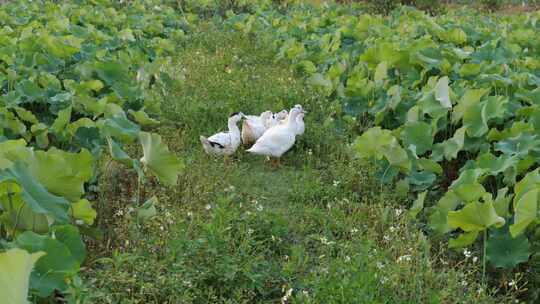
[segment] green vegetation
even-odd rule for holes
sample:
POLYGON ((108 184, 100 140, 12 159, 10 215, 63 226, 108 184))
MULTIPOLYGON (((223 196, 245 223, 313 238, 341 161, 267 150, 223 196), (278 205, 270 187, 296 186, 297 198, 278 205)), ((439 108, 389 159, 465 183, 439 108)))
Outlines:
POLYGON ((96 244, 85 277, 89 295, 98 303, 277 303, 290 291, 289 301, 296 303, 510 303, 511 297, 490 298, 478 283, 473 258, 460 257, 457 265, 449 258, 441 255, 411 223, 402 205, 404 199, 384 191, 372 173, 373 167, 356 159, 347 143, 351 139, 339 131, 335 117, 338 105, 306 87, 284 63, 274 62, 274 52, 267 48, 269 41, 262 36, 252 39, 212 25, 200 25, 199 31, 189 37, 169 72, 185 79, 184 84, 164 97, 164 116, 177 125, 160 129, 170 146, 187 164, 175 189, 147 189, 158 196, 160 203, 156 206, 159 216, 142 226, 137 225, 136 216, 129 203, 134 185, 123 167, 114 167, 101 183, 100 215, 106 238, 96 244), (197 137, 222 129, 229 113, 240 109, 246 113, 257 113, 266 109, 279 110, 301 102, 308 111, 306 133, 283 159, 283 168, 275 170, 263 159, 238 150, 235 162, 227 163, 204 154, 197 137))
MULTIPOLYGON (((75 1, 58 4, 51 1, 14 1, 0 6, 0 246, 6 250, 0 257, 6 264, 13 263, 20 272, 21 280, 6 280, 3 289, 21 291, 10 303, 21 304, 29 289, 33 300, 49 298, 56 293, 61 293, 70 301, 77 296, 78 273, 87 255, 81 234, 94 237, 98 232, 93 225, 97 215, 91 200, 99 172, 96 165, 108 149, 112 158, 136 170, 139 189, 146 183, 146 174, 156 177, 165 184, 176 184, 181 162, 162 144, 159 134, 144 132, 159 123, 156 118, 160 111, 160 90, 174 84, 175 80, 163 70, 175 48, 185 37, 186 21, 175 10, 156 1, 127 6, 107 2, 75 1), (122 150, 123 145, 140 142, 143 151, 134 160, 122 150), (28 285, 28 270, 34 262, 35 266, 28 285)), ((155 199, 144 203, 140 194, 136 199, 135 207, 148 216, 155 199)))
MULTIPOLYGON (((509 303, 521 298, 537 302, 539 228, 537 212, 540 195, 540 67, 539 12, 508 16, 482 15, 459 8, 433 18, 422 11, 385 1, 384 16, 372 14, 367 3, 334 4, 321 1, 179 1, 157 0, 123 2, 103 0, 39 1, 24 0, 0 4, 0 298, 15 303, 178 303, 449 303, 509 303), (301 103, 309 112, 306 118, 307 131, 283 159, 284 167, 273 170, 264 159, 239 150, 230 162, 204 154, 197 137, 225 129, 227 115, 237 111, 251 114, 288 108, 301 103)), ((426 1, 406 1, 434 14, 443 12, 426 1)))
POLYGON ((491 270, 494 278, 501 274, 496 268, 517 269, 518 264, 528 261, 538 243, 537 209, 540 187, 540 147, 539 130, 540 106, 538 102, 540 86, 540 41, 533 33, 538 31, 538 12, 520 15, 500 16, 482 16, 461 10, 434 18, 419 11, 403 7, 386 17, 363 14, 356 10, 359 6, 322 5, 318 6, 300 6, 285 13, 269 11, 231 16, 230 23, 235 28, 247 33, 271 32, 277 40, 274 45, 280 57, 289 60, 296 69, 305 73, 309 83, 328 96, 341 102, 345 121, 362 133, 354 143, 360 158, 373 159, 379 164, 381 182, 417 194, 410 212, 418 220, 420 229, 436 238, 449 237, 448 246, 453 249, 480 245, 482 254, 482 281, 486 280, 486 271, 491 270), (366 119, 371 128, 365 128, 366 119))

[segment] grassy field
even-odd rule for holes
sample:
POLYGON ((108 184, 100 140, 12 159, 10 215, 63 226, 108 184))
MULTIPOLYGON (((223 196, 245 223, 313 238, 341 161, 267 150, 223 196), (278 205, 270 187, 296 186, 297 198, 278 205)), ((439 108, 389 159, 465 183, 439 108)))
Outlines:
POLYGON ((479 283, 477 258, 457 253, 453 256, 439 254, 409 218, 403 207, 403 198, 397 196, 392 189, 382 189, 376 180, 369 165, 353 158, 347 143, 351 141, 339 132, 332 117, 339 108, 309 88, 284 64, 277 62, 264 37, 247 37, 207 24, 189 39, 171 67, 177 78, 184 78, 183 84, 171 92, 163 92, 164 117, 170 122, 159 130, 171 147, 186 163, 177 188, 142 189, 149 193, 159 193, 158 217, 146 223, 138 224, 131 208, 136 177, 116 164, 100 184, 99 226, 106 233, 103 240, 91 244, 89 261, 83 273, 86 286, 82 291, 93 303, 510 303, 514 299, 507 293, 504 297, 482 289, 479 283), (228 162, 205 155, 198 140, 199 135, 210 135, 226 126, 226 119, 230 112, 258 113, 268 109, 276 111, 301 103, 310 112, 306 117, 306 133, 282 160, 283 168, 273 169, 263 158, 250 155, 240 148, 233 161, 228 162))

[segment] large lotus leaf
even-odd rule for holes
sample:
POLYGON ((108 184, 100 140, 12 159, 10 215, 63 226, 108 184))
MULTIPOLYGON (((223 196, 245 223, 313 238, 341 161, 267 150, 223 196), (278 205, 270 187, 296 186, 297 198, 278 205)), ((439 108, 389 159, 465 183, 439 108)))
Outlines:
POLYGON ((514 200, 514 208, 516 203, 516 202, 521 199, 522 196, 529 191, 535 189, 540 188, 540 169, 537 169, 533 171, 526 174, 524 178, 517 183, 514 188, 514 192, 516 196, 514 200))
POLYGON ((92 208, 91 204, 88 200, 84 199, 82 199, 70 205, 70 212, 71 216, 75 219, 82 220, 85 224, 89 225, 92 225, 97 215, 97 212, 92 208))
POLYGON ((12 166, 15 161, 20 160, 26 160, 30 155, 30 150, 26 148, 26 142, 22 138, 18 140, 9 140, 0 142, 0 169, 5 169, 12 166))
POLYGON ((496 143, 494 147, 496 151, 499 151, 509 155, 515 155, 520 157, 524 157, 533 151, 540 153, 540 136, 531 132, 524 132, 515 137, 505 139, 500 141, 496 143))
POLYGON ((390 131, 381 129, 380 127, 374 127, 365 132, 359 137, 356 140, 354 145, 358 154, 361 158, 368 158, 372 157, 379 160, 384 157, 393 165, 407 169, 410 168, 410 163, 406 152, 399 145, 396 139, 390 131))
POLYGON ((454 108, 452 114, 452 123, 456 123, 461 120, 466 110, 470 107, 475 105, 479 103, 482 97, 488 93, 491 89, 467 89, 462 97, 458 103, 454 108))
POLYGON ((381 82, 388 77, 387 70, 387 63, 383 61, 384 62, 379 63, 376 68, 375 71, 374 77, 374 81, 378 83, 381 82))
POLYGON ((17 92, 28 99, 28 101, 33 101, 37 99, 41 98, 44 96, 44 92, 38 85, 33 82, 29 80, 24 80, 22 81, 16 85, 16 88, 17 92))
POLYGON ((409 210, 409 214, 412 218, 416 218, 416 217, 422 210, 424 206, 424 202, 427 194, 429 192, 425 191, 421 193, 420 193, 417 198, 413 203, 413 204, 409 210))
POLYGON ((89 118, 83 117, 74 122, 69 124, 67 127, 67 132, 72 136, 74 136, 79 128, 92 128, 96 126, 95 122, 89 118))
POLYGON ((34 124, 40 123, 39 122, 35 115, 31 112, 21 107, 16 107, 14 108, 19 118, 24 121, 27 122, 34 124))
POLYGON ((435 87, 435 96, 436 100, 438 100, 443 107, 448 108, 452 108, 452 103, 450 99, 449 79, 447 76, 440 78, 435 87))
POLYGON ((497 195, 497 196, 494 202, 494 207, 498 215, 505 218, 510 216, 510 214, 509 207, 512 200, 513 195, 507 195, 508 189, 508 188, 504 187, 506 188, 499 189, 497 195))
POLYGON ((459 73, 461 77, 467 77, 474 76, 478 75, 481 71, 482 66, 480 64, 470 63, 468 64, 466 64, 462 65, 459 71, 459 73))
POLYGON ((431 128, 427 123, 420 121, 417 122, 407 123, 404 127, 400 135, 405 147, 414 146, 418 155, 421 155, 430 150, 432 146, 433 140, 433 136, 431 128))
POLYGON ((470 232, 465 232, 461 234, 456 238, 452 239, 449 240, 449 248, 460 248, 468 246, 472 244, 476 240, 478 235, 478 231, 472 231, 470 232))
POLYGON ((482 136, 488 132, 488 123, 490 119, 497 118, 502 118, 505 112, 505 104, 507 103, 508 99, 494 97, 490 97, 484 101, 471 106, 466 109, 463 118, 463 123, 467 130, 467 135, 474 137, 478 137, 482 136))
POLYGON ((5 187, 11 193, 8 199, 7 195, 0 194, 0 207, 3 211, 0 216, 0 220, 9 231, 33 231, 39 233, 48 233, 50 224, 47 216, 43 214, 35 213, 29 205, 24 203, 20 191, 23 191, 19 188, 15 192, 16 184, 10 184, 6 183, 0 187, 5 187))
POLYGON ((97 62, 95 65, 95 70, 102 81, 103 80, 107 85, 113 86, 118 83, 127 82, 129 71, 127 70, 128 66, 124 66, 120 63, 115 61, 108 61, 104 62, 97 62))
POLYGON ((441 143, 436 144, 433 149, 432 158, 436 161, 441 161, 443 156, 446 160, 451 160, 457 157, 458 153, 463 149, 465 140, 465 136, 466 128, 462 127, 455 132, 453 137, 441 143))
POLYGON ((81 236, 78 230, 75 226, 71 225, 64 225, 60 226, 54 226, 53 230, 54 232, 54 238, 62 243, 69 249, 71 254, 77 261, 80 266, 83 262, 86 257, 86 250, 85 245, 82 240, 81 236))
POLYGON ((63 134, 64 131, 69 122, 70 122, 72 110, 72 107, 70 106, 58 112, 58 116, 51 127, 51 128, 55 133, 59 134, 63 134))
POLYGON ((522 235, 514 238, 509 233, 507 228, 502 228, 500 229, 494 230, 490 233, 490 237, 487 242, 486 255, 487 260, 496 267, 501 268, 513 268, 520 263, 527 262, 531 253, 530 249, 530 245, 526 236, 522 235))
POLYGON ((514 238, 522 233, 526 230, 526 229, 532 222, 536 220, 537 216, 537 212, 539 199, 540 188, 536 188, 538 189, 531 190, 519 197, 519 200, 514 199, 514 224, 510 226, 510 232, 514 238))
POLYGON ((467 169, 462 171, 457 179, 453 181, 450 187, 452 189, 461 185, 468 184, 472 184, 477 182, 481 182, 481 179, 486 175, 486 171, 485 169, 477 168, 473 168, 471 169, 467 169))
POLYGON ((417 162, 419 168, 425 171, 433 173, 439 175, 443 173, 443 170, 441 166, 436 161, 429 159, 421 158, 417 160, 417 162))
POLYGON ((488 152, 481 155, 480 154, 476 160, 477 166, 482 169, 486 169, 490 175, 496 175, 503 172, 509 168, 516 166, 519 160, 517 157, 513 157, 506 154, 502 154, 501 156, 497 157, 488 152))
POLYGON ((99 122, 102 124, 98 124, 103 132, 106 136, 110 136, 118 139, 123 142, 131 142, 139 136, 140 128, 138 125, 132 122, 122 113, 106 119, 99 122))
POLYGON ((31 232, 24 232, 18 236, 14 243, 16 247, 24 249, 31 253, 40 252, 44 252, 47 254, 37 262, 34 270, 31 275, 30 285, 32 290, 41 297, 45 297, 49 295, 55 290, 63 291, 67 289, 66 278, 76 274, 80 267, 78 262, 71 252, 68 246, 56 239, 45 235, 41 235, 31 232))
POLYGON ((495 128, 491 129, 486 138, 490 141, 499 141, 510 138, 517 137, 523 133, 528 133, 534 130, 533 126, 527 122, 521 121, 515 121, 510 128, 505 129, 500 131, 495 128))
POLYGON ((137 111, 129 110, 128 113, 133 116, 134 120, 142 126, 154 126, 159 125, 159 121, 150 117, 147 113, 142 110, 137 111))
POLYGON ((109 149, 109 152, 112 158, 113 159, 122 163, 130 167, 134 166, 133 165, 133 159, 123 150, 119 144, 114 141, 115 140, 107 136, 107 141, 109 149))
POLYGON ((452 191, 448 191, 437 203, 429 217, 429 226, 432 230, 441 235, 448 232, 452 230, 448 223, 448 212, 454 210, 458 207, 462 200, 452 191))
POLYGON ((183 168, 183 164, 174 154, 170 152, 168 148, 162 141, 161 137, 157 134, 144 132, 140 132, 140 140, 143 150, 144 157, 140 160, 145 166, 163 182, 170 185, 175 185, 177 182, 179 171, 183 168))
POLYGON ((477 231, 482 231, 492 226, 498 227, 505 224, 504 218, 498 216, 493 206, 492 202, 487 202, 483 203, 477 202, 473 202, 465 205, 465 207, 458 211, 448 211, 448 223, 451 228, 459 228, 466 232, 477 231))
POLYGON ((17 304, 24 304, 31 303, 27 300, 28 294, 30 277, 34 264, 46 253, 40 251, 30 254, 26 251, 18 248, 13 248, 1 253, 0 254, 0 282, 0 294, 4 303, 17 304))
POLYGON ((68 221, 68 216, 67 211, 69 207, 68 201, 62 197, 56 196, 48 192, 46 188, 35 178, 24 163, 17 161, 10 167, 6 169, 0 170, 0 184, 4 182, 16 182, 23 190, 21 194, 23 201, 31 207, 33 211, 37 213, 49 215, 57 221, 62 223, 68 221))
POLYGON ((484 188, 481 184, 475 182, 475 183, 466 184, 462 184, 455 187, 453 187, 453 191, 462 201, 466 202, 470 202, 477 201, 485 195, 487 194, 486 190, 484 188))
POLYGON ((89 151, 83 148, 79 153, 71 153, 60 150, 53 147, 46 152, 42 151, 36 151, 28 161, 30 170, 37 180, 41 183, 52 193, 64 197, 72 202, 78 201, 84 193, 84 183, 89 181, 93 174, 93 158, 89 151))

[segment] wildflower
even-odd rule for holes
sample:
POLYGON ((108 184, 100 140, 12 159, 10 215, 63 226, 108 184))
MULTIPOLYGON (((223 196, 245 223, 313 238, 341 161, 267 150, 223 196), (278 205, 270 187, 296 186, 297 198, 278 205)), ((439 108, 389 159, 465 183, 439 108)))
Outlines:
POLYGON ((248 232, 249 235, 253 234, 254 230, 250 228, 249 228, 247 232, 248 232))
POLYGON ((468 284, 468 282, 464 280, 461 282, 462 287, 463 285, 465 288, 468 284))
POLYGON ((187 212, 187 216, 190 217, 194 216, 193 215, 193 213, 191 212, 187 212))
POLYGON ((403 262, 403 261, 407 262, 411 261, 412 257, 410 254, 408 254, 398 257, 397 262, 403 262))
POLYGON ((381 262, 377 262, 376 265, 377 268, 380 269, 384 268, 384 264, 381 262))
POLYGON ((335 242, 328 241, 326 237, 321 237, 320 240, 322 244, 327 245, 331 245, 335 242))
POLYGON ((470 258, 472 255, 471 251, 467 250, 469 249, 464 249, 463 253, 466 258, 470 258))
POLYGON ((394 226, 390 226, 389 230, 390 230, 391 233, 395 232, 396 228, 394 226))
POLYGON ((333 182, 333 186, 336 187, 340 184, 340 181, 334 180, 333 182))
POLYGON ((383 279, 382 277, 380 281, 381 283, 382 284, 386 284, 387 281, 388 283, 388 278, 387 277, 383 277, 383 279))
POLYGON ((287 302, 289 298, 290 297, 291 297, 293 290, 292 288, 291 288, 287 290, 285 294, 281 299, 281 303, 283 304, 287 302))
POLYGON ((391 239, 389 235, 384 235, 383 238, 384 241, 389 242, 391 239))
POLYGON ((472 260, 474 264, 475 263, 478 261, 478 257, 474 256, 472 260))
POLYGON ((403 209, 399 208, 397 209, 395 209, 395 214, 398 218, 403 212, 403 209))
POLYGON ((207 204, 205 207, 206 210, 210 210, 212 208, 211 204, 207 204))
POLYGON ((350 262, 351 260, 352 259, 348 256, 345 256, 345 262, 350 262))
POLYGON ((256 210, 260 212, 263 211, 263 206, 258 204, 256 206, 256 210))
POLYGON ((313 153, 314 152, 310 149, 308 149, 308 155, 312 155, 313 153))
POLYGON ((358 229, 356 228, 352 228, 350 232, 352 233, 350 234, 354 234, 358 232, 358 229))

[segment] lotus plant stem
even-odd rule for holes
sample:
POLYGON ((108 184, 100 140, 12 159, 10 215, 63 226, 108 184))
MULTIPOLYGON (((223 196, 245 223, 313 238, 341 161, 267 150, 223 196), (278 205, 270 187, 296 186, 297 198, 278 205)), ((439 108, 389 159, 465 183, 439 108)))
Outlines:
POLYGON ((483 233, 483 256, 482 275, 482 284, 485 288, 486 286, 485 278, 486 272, 486 265, 487 247, 487 229, 485 229, 483 233))

